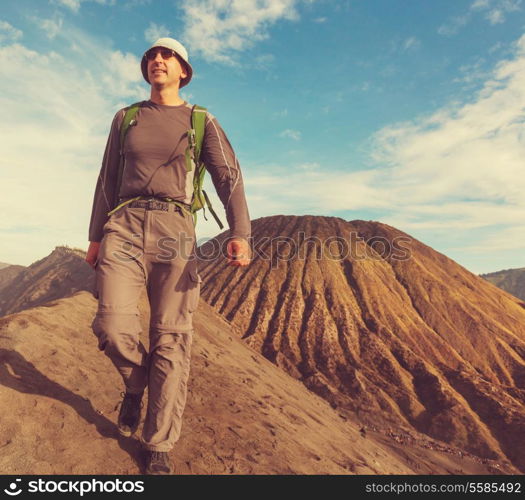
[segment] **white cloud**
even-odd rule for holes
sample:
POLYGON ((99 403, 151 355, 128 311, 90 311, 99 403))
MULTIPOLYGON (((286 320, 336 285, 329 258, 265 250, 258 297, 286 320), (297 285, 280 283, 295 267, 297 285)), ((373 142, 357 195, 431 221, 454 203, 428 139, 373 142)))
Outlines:
POLYGON ((266 169, 264 176, 251 176, 247 182, 249 194, 270 202, 269 209, 265 201, 260 205, 277 213, 326 213, 352 210, 381 212, 380 220, 405 230, 432 231, 448 237, 451 231, 466 233, 484 228, 506 226, 502 230, 495 229, 486 242, 492 248, 513 248, 525 250, 523 231, 525 216, 525 178, 523 174, 525 153, 525 34, 513 46, 513 56, 497 63, 485 81, 481 90, 468 102, 452 104, 431 115, 406 122, 393 124, 378 131, 370 140, 372 156, 378 167, 366 170, 337 170, 322 168, 286 167, 287 181, 283 184, 280 169, 266 169))
POLYGON ((498 51, 499 50, 504 46, 503 43, 498 41, 499 42, 495 43, 492 47, 491 46, 488 52, 491 54, 498 51))
POLYGON ((471 4, 470 9, 472 10, 485 9, 489 7, 490 5, 490 1, 492 0, 476 0, 471 4))
POLYGON ((119 51, 108 51, 105 56, 103 64, 108 71, 101 75, 101 80, 104 84, 106 91, 109 91, 110 95, 133 99, 137 97, 137 88, 134 84, 142 79, 142 74, 140 70, 140 60, 133 54, 128 53, 124 54, 119 51))
POLYGON ((262 54, 254 58, 254 62, 253 67, 257 69, 265 70, 269 70, 275 60, 275 56, 272 54, 262 54))
POLYGON ((439 35, 450 36, 456 34, 460 29, 463 26, 467 24, 471 16, 467 13, 466 15, 458 16, 454 17, 444 24, 439 27, 437 31, 439 35))
POLYGON ((401 53, 409 51, 418 48, 421 44, 420 40, 413 36, 403 39, 399 37, 395 37, 395 38, 389 41, 389 51, 392 53, 401 53))
POLYGON ((126 0, 126 3, 124 4, 124 8, 127 9, 138 7, 146 5, 150 5, 152 2, 152 0, 126 0))
POLYGON ((81 0, 55 0, 55 3, 68 8, 75 12, 79 11, 81 0))
POLYGON ((479 8, 482 10, 488 10, 486 15, 487 19, 491 20, 491 17, 498 19, 494 22, 501 22, 500 17, 503 21, 504 14, 514 12, 521 10, 522 0, 491 0, 493 1, 481 2, 474 2, 480 4, 479 8))
POLYGON ((23 36, 23 32, 20 30, 15 28, 9 23, 5 21, 0 20, 0 42, 10 41, 14 41, 18 40, 23 36))
POLYGON ((74 12, 78 12, 82 3, 89 2, 95 2, 102 5, 115 5, 116 0, 53 0, 53 3, 68 8, 74 12))
POLYGON ((0 212, 5 215, 0 221, 0 236, 2 240, 2 255, 5 262, 27 264, 45 255, 56 245, 67 242, 73 246, 87 247, 87 235, 92 199, 111 119, 119 107, 144 98, 138 59, 134 56, 109 49, 107 40, 96 40, 77 30, 63 27, 53 41, 60 52, 35 50, 18 43, 0 46, 0 106, 9 120, 0 122, 0 135, 2 139, 2 154, 0 158, 3 192, 0 202, 0 212), (74 45, 69 45, 68 40, 76 40, 74 45), (31 200, 22 204, 19 200, 31 200))
POLYGON ((301 132, 296 130, 290 129, 285 129, 278 135, 281 137, 286 138, 290 138, 294 140, 299 141, 301 138, 301 132))
POLYGON ((504 12, 503 11, 498 9, 495 9, 487 13, 487 18, 490 22, 490 24, 499 24, 504 22, 505 20, 504 12))
POLYGON ((442 35, 449 36, 458 32, 460 28, 468 23, 476 13, 483 13, 486 20, 493 25, 502 23, 506 21, 506 14, 521 10, 522 0, 475 0, 470 6, 468 11, 463 15, 455 17, 438 28, 438 33, 442 35))
POLYGON ((420 41, 415 37, 410 37, 404 41, 402 46, 404 50, 408 50, 417 48, 421 45, 420 41))
POLYGON ((149 25, 144 34, 146 42, 154 43, 158 39, 162 37, 166 37, 170 35, 170 31, 163 25, 158 25, 151 21, 149 25))
POLYGON ((200 53, 205 59, 232 65, 236 64, 235 54, 250 48, 257 42, 267 38, 269 26, 282 19, 294 21, 299 17, 295 7, 301 0, 188 0, 181 5, 184 17, 185 27, 182 37, 188 45, 190 51, 200 53))
POLYGON ((463 65, 458 68, 462 76, 454 79, 453 82, 462 82, 468 85, 477 83, 490 77, 491 72, 483 68, 486 62, 484 58, 478 57, 472 63, 468 63, 463 65))
POLYGON ((306 163, 300 164, 296 167, 299 169, 310 171, 319 170, 320 166, 320 164, 316 162, 308 162, 306 163))
POLYGON ((63 18, 59 17, 55 19, 46 19, 32 18, 33 22, 39 26, 46 34, 48 38, 53 39, 57 36, 61 29, 63 24, 63 18))
POLYGON ((505 15, 508 13, 515 12, 521 10, 522 0, 476 0, 471 6, 471 10, 485 11, 485 18, 492 24, 499 24, 505 22, 505 15))
POLYGON ((462 248, 465 250, 474 253, 494 253, 512 250, 523 250, 525 238, 525 225, 521 224, 501 229, 486 237, 479 240, 474 244, 462 248))

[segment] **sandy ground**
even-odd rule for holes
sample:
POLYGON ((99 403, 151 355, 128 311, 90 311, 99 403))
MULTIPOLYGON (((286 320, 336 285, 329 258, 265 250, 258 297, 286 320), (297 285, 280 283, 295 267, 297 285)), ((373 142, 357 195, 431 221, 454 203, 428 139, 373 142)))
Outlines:
MULTIPOLYGON (((399 443, 379 432, 361 430, 360 422, 343 417, 327 403, 241 341, 233 327, 202 300, 195 318, 195 330, 188 398, 181 437, 171 453, 178 474, 459 474, 516 473, 512 467, 494 468, 494 463, 483 464, 473 458, 399 443)), ((123 386, 120 377, 107 357, 97 349, 97 341, 89 326, 96 309, 96 300, 87 292, 79 292, 74 296, 43 306, 0 318, 0 402, 3 412, 0 434, 0 472, 4 474, 140 474, 139 445, 137 438, 120 438, 116 432, 117 405, 123 386)), ((142 302, 143 324, 147 325, 147 304, 142 302)))

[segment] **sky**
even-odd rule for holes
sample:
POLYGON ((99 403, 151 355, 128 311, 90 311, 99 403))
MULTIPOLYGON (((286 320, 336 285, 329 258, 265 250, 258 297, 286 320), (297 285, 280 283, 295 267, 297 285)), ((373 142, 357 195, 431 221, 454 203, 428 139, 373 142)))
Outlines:
MULTIPOLYGON (((192 82, 180 92, 185 100, 207 107, 225 130, 240 162, 251 219, 272 215, 320 215, 378 221, 394 226, 451 258, 475 274, 525 266, 525 0, 127 0, 2 0, 0 7, 0 139, 0 179, 3 189, 0 198, 0 262, 27 265, 48 255, 59 244, 86 249, 94 190, 111 121, 117 109, 149 97, 149 87, 140 74, 141 55, 157 37, 170 36, 185 44, 195 73, 192 82)), ((196 232, 200 242, 221 232, 211 216, 206 222, 200 214, 196 232)), ((216 194, 211 198, 223 222, 227 221, 216 194)), ((208 177, 208 193, 215 191, 208 177)))

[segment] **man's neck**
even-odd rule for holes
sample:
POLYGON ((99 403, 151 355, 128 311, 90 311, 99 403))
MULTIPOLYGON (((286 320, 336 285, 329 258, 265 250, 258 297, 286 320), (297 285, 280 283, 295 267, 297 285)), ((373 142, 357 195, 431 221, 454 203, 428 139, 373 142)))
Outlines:
POLYGON ((179 96, 178 90, 179 91, 178 87, 176 88, 164 88, 158 89, 153 86, 151 88, 150 100, 157 104, 172 106, 182 105, 185 101, 179 96))

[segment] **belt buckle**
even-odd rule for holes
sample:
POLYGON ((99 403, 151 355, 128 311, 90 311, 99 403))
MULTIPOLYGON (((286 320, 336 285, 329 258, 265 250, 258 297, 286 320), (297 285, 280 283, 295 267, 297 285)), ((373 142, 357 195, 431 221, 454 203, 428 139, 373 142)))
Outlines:
POLYGON ((156 200, 153 198, 149 198, 151 199, 146 200, 147 202, 146 206, 147 210, 152 210, 156 208, 156 200))

